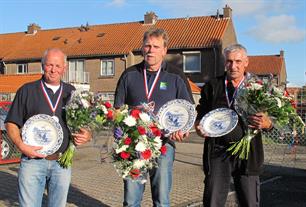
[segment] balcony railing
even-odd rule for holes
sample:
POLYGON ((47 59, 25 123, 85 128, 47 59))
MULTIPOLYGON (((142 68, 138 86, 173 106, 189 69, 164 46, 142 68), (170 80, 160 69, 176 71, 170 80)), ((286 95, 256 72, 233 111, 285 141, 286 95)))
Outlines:
POLYGON ((67 71, 64 76, 63 79, 63 81, 70 83, 87 84, 89 84, 89 72, 73 71, 67 71))

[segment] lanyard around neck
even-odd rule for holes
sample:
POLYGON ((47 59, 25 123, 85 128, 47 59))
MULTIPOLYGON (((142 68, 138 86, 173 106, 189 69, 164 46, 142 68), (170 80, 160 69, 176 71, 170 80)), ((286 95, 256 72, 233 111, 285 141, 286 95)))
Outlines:
POLYGON ((228 81, 229 80, 225 79, 225 93, 227 101, 228 107, 232 107, 231 106, 236 96, 238 91, 242 84, 244 80, 244 76, 240 81, 237 87, 236 87, 232 97, 231 100, 229 98, 227 86, 228 85, 228 81))
POLYGON ((56 102, 54 106, 53 104, 50 97, 49 96, 44 85, 42 81, 41 82, 41 87, 45 98, 53 114, 54 115, 59 103, 59 101, 62 95, 63 88, 62 83, 60 87, 60 92, 56 102))
POLYGON ((147 80, 147 73, 146 75, 147 71, 145 67, 143 70, 144 78, 144 83, 146 95, 147 101, 149 101, 156 86, 157 82, 158 81, 161 69, 160 67, 154 79, 152 86, 151 86, 149 90, 149 88, 147 80))

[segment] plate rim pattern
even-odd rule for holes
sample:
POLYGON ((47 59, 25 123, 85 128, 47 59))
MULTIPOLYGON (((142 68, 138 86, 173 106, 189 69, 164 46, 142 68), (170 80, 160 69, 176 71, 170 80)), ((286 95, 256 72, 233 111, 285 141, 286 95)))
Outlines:
POLYGON ((200 120, 200 125, 206 134, 207 135, 210 137, 221 137, 229 133, 237 126, 238 122, 238 115, 233 109, 227 108, 225 108, 221 107, 223 108, 218 108, 210 111, 202 117, 201 122, 200 120), (214 114, 221 111, 228 111, 231 115, 232 118, 231 119, 235 122, 230 130, 226 131, 222 133, 210 133, 205 131, 204 123, 207 119, 207 118, 213 114, 214 114))
POLYGON ((176 130, 168 130, 169 134, 170 133, 180 130, 184 133, 191 129, 193 127, 196 117, 196 112, 194 104, 193 104, 188 101, 184 99, 175 99, 167 102, 159 109, 156 116, 161 126, 167 130, 165 126, 162 126, 160 119, 165 110, 170 106, 174 104, 181 104, 185 106, 186 110, 188 113, 189 117, 188 121, 183 127, 176 130))
POLYGON ((29 139, 27 136, 27 131, 35 121, 38 121, 43 120, 48 122, 53 125, 56 130, 58 139, 56 141, 54 145, 51 149, 43 150, 45 149, 38 150, 39 153, 46 155, 50 155, 56 152, 60 147, 63 141, 64 136, 63 134, 63 130, 60 124, 56 121, 49 115, 45 114, 36 114, 29 118, 24 124, 22 128, 22 134, 21 132, 22 137, 22 141, 26 144, 28 144, 29 139))

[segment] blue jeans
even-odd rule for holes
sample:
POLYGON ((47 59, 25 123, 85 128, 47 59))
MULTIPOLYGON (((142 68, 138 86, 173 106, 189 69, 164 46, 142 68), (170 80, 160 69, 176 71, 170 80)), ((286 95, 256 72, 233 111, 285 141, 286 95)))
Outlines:
POLYGON ((47 199, 48 207, 65 207, 71 178, 71 168, 66 169, 62 168, 56 160, 35 159, 31 159, 27 157, 23 156, 21 159, 20 167, 18 175, 18 189, 19 203, 21 207, 40 207, 42 204, 42 200, 46 183, 47 185, 47 192, 48 194, 47 199))
MULTIPOLYGON (((175 150, 170 144, 166 144, 167 148, 166 155, 161 155, 159 159, 158 158, 158 163, 159 167, 151 170, 149 172, 150 177, 152 198, 154 207, 170 207, 170 195, 172 184, 172 174, 175 150)), ((124 199, 123 206, 128 207, 140 207, 143 195, 145 188, 145 184, 138 182, 134 182, 131 180, 124 180, 124 199)))

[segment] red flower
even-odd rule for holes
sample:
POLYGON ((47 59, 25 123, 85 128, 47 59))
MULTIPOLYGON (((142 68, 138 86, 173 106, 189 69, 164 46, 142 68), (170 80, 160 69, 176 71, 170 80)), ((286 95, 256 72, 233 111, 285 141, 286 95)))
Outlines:
POLYGON ((292 106, 292 107, 296 109, 297 107, 297 105, 295 101, 293 100, 290 101, 290 102, 292 106))
POLYGON ((140 170, 138 169, 133 169, 130 171, 130 175, 133 176, 131 177, 135 179, 136 178, 140 175, 140 170))
POLYGON ((112 110, 108 110, 107 116, 106 114, 107 119, 113 119, 113 111, 112 110))
POLYGON ((287 97, 289 96, 289 93, 286 89, 283 94, 286 98, 287 97))
POLYGON ((256 80, 257 85, 258 84, 263 85, 263 81, 261 80, 256 80))
POLYGON ((154 126, 150 127, 150 128, 152 132, 155 136, 161 136, 161 132, 158 127, 154 126))
POLYGON ((139 115, 141 111, 137 109, 132 109, 130 113, 130 115, 136 119, 140 118, 139 117, 139 115))
POLYGON ((143 152, 141 152, 141 154, 144 160, 145 159, 146 160, 151 158, 152 153, 150 149, 148 149, 143 152))
POLYGON ((140 126, 138 126, 137 129, 140 135, 145 135, 146 133, 146 129, 144 127, 140 126))
POLYGON ((164 144, 160 149, 162 155, 165 155, 167 151, 167 148, 164 144))
POLYGON ((112 106, 112 104, 111 103, 107 101, 107 102, 104 103, 104 104, 106 108, 111 108, 112 106))
POLYGON ((130 153, 124 151, 120 153, 120 157, 123 159, 128 159, 130 157, 130 153))
POLYGON ((126 139, 125 137, 124 144, 127 145, 131 144, 132 140, 130 137, 127 137, 126 139))

